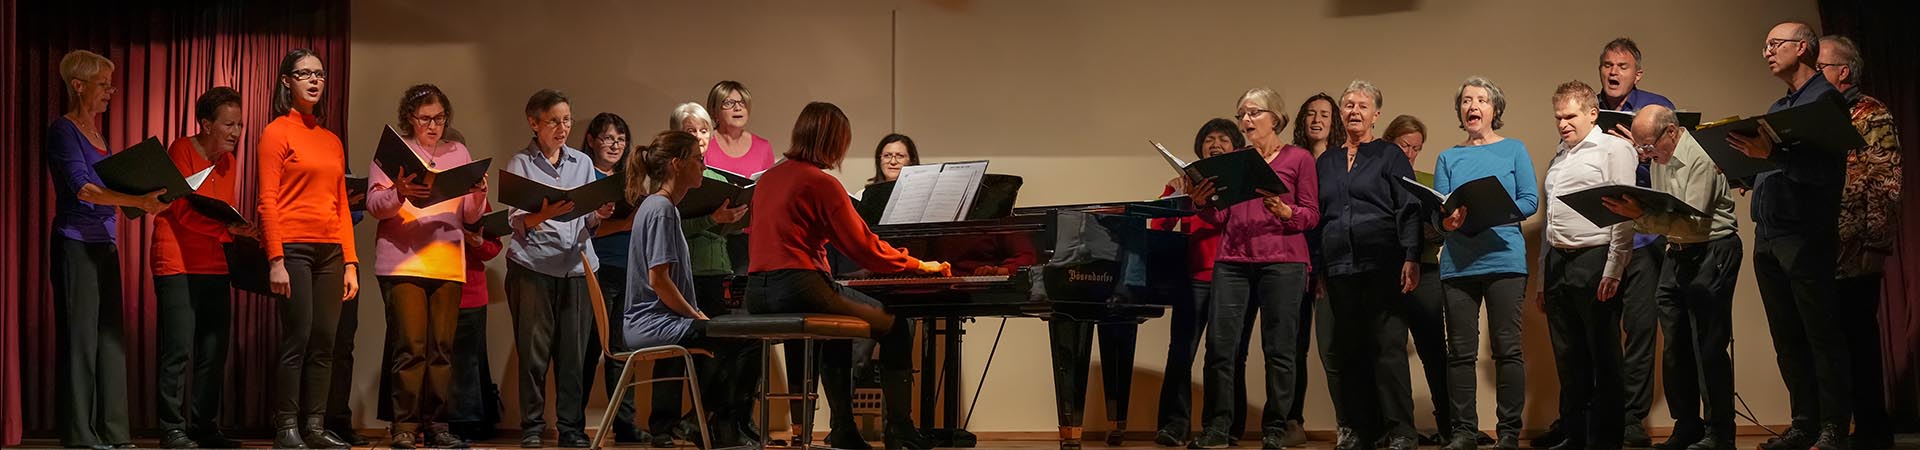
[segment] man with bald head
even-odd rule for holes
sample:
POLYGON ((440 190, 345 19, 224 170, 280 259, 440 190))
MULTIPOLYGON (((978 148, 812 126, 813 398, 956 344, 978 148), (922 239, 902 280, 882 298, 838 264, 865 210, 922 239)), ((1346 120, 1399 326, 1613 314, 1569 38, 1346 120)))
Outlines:
POLYGON ((1676 427, 1704 427, 1704 434, 1689 438, 1676 435, 1661 447, 1673 450, 1731 450, 1735 434, 1733 402, 1733 371, 1728 347, 1732 336, 1732 300, 1743 252, 1729 183, 1687 129, 1678 125, 1673 110, 1655 104, 1641 109, 1630 126, 1636 151, 1651 158, 1649 188, 1672 195, 1708 215, 1703 217, 1664 211, 1647 210, 1632 197, 1602 199, 1608 210, 1631 219, 1638 232, 1665 236, 1666 264, 1661 265, 1655 297, 1661 328, 1668 342, 1662 361, 1665 396, 1676 427))
MULTIPOLYGON (((1851 360, 1840 320, 1841 309, 1834 295, 1841 193, 1846 174, 1844 152, 1776 145, 1768 138, 1729 133, 1728 144, 1751 157, 1775 162, 1777 169, 1755 176, 1751 215, 1757 223, 1753 265, 1782 377, 1790 397, 1792 426, 1786 434, 1761 445, 1762 450, 1847 450, 1852 406, 1851 360)), ((1772 74, 1787 85, 1787 94, 1769 107, 1769 113, 1821 101, 1840 102, 1837 90, 1815 67, 1820 51, 1813 28, 1801 22, 1784 22, 1771 29, 1763 42, 1763 56, 1772 74)))

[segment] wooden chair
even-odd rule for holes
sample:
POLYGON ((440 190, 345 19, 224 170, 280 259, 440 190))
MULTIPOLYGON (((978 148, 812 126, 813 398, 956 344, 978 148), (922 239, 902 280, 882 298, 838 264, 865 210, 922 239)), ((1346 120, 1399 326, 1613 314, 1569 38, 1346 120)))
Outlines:
POLYGON ((602 358, 611 361, 622 361, 626 364, 609 398, 612 403, 603 413, 598 431, 591 441, 590 448, 599 449, 610 433, 612 423, 618 410, 617 404, 628 392, 629 387, 662 381, 685 381, 694 407, 701 445, 711 449, 712 442, 700 394, 700 387, 696 374, 694 355, 713 357, 711 353, 702 349, 690 349, 677 345, 655 346, 616 354, 610 343, 610 334, 620 332, 609 330, 608 304, 600 288, 600 283, 586 254, 582 251, 581 256, 586 275, 596 328, 602 351, 602 358), (658 378, 636 374, 636 362, 659 360, 678 357, 683 360, 683 376, 658 378))

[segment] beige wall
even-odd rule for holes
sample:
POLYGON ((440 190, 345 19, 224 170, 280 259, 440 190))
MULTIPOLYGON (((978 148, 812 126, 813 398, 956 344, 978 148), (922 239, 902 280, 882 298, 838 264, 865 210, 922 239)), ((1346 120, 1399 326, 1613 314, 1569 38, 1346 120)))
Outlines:
MULTIPOLYGON (((1781 19, 1817 20, 1813 1, 1621 1, 1614 12, 1565 2, 1372 0, 1295 2, 1013 1, 640 2, 608 1, 532 2, 359 0, 353 4, 350 147, 354 164, 365 165, 380 125, 394 121, 398 93, 412 83, 435 82, 453 98, 459 127, 476 156, 503 158, 525 145, 529 133, 520 111, 527 95, 540 88, 563 88, 574 98, 577 143, 587 120, 600 110, 621 113, 642 138, 661 128, 673 103, 702 100, 713 81, 736 78, 756 94, 751 128, 785 149, 793 116, 809 100, 841 105, 854 122, 855 142, 840 177, 853 190, 871 173, 870 145, 890 130, 913 135, 928 161, 991 159, 993 172, 1025 175, 1024 206, 1152 197, 1171 174, 1141 141, 1154 138, 1181 149, 1202 121, 1231 114, 1237 95, 1251 86, 1273 86, 1294 106, 1313 92, 1336 93, 1354 78, 1368 79, 1385 91, 1384 119, 1407 113, 1426 119, 1433 134, 1416 167, 1429 170, 1438 151, 1464 138, 1451 118, 1451 96, 1462 78, 1482 74, 1504 87, 1510 101, 1504 134, 1528 143, 1540 174, 1554 151, 1548 97, 1556 84, 1574 78, 1597 84, 1597 54, 1607 39, 1633 36, 1647 53, 1644 86, 1710 118, 1760 112, 1784 87, 1768 75, 1756 49, 1768 27, 1781 19)), ((1036 320, 1010 321, 993 372, 980 379, 995 321, 974 325, 963 382, 965 397, 985 381, 970 428, 976 431, 1049 431, 1054 423, 1045 328, 1036 320)), ((1750 270, 1742 270, 1735 309, 1737 386, 1762 423, 1785 424, 1787 406, 1750 270)), ((1528 427, 1540 428, 1555 416, 1556 386, 1543 316, 1528 309, 1528 427)), ((1168 331, 1164 320, 1143 326, 1133 389, 1132 430, 1151 430, 1168 331)), ((354 408, 365 428, 382 425, 371 417, 382 313, 375 293, 364 304, 354 408)), ((492 363, 509 405, 515 404, 510 322, 503 301, 492 305, 492 363)), ((1308 428, 1331 429, 1331 408, 1317 358, 1309 357, 1308 428)), ((1493 427, 1491 362, 1481 362, 1481 427, 1493 427)), ((1415 382, 1416 418, 1422 428, 1432 427, 1425 382, 1415 382)), ((1663 401, 1657 395, 1651 425, 1669 425, 1663 401)), ((1104 417, 1098 400, 1087 403, 1092 417, 1104 417)), ((497 283, 504 265, 496 259, 489 276, 497 283)))

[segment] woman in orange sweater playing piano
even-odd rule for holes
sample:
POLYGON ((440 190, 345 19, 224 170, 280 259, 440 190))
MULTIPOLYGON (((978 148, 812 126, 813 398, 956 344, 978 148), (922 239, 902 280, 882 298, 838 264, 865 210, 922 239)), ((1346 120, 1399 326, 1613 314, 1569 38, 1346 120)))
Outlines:
POLYGON ((336 325, 342 312, 342 302, 358 296, 357 258, 345 182, 345 149, 338 136, 319 124, 327 73, 320 59, 309 49, 297 49, 289 52, 279 65, 272 102, 273 121, 263 129, 258 151, 259 217, 270 268, 271 292, 283 298, 279 306, 280 332, 273 404, 274 446, 278 448, 344 448, 348 445, 322 427, 328 403, 336 325))
MULTIPOLYGON (((910 416, 912 329, 906 320, 898 320, 875 299, 834 282, 828 272, 826 245, 830 244, 865 269, 881 274, 900 273, 948 275, 951 269, 945 263, 919 260, 877 238, 865 225, 839 181, 823 170, 837 168, 846 155, 851 137, 849 120, 836 105, 816 101, 803 108, 793 129, 792 148, 783 155, 789 160, 768 170, 758 181, 758 191, 783 194, 756 196, 750 234, 750 260, 746 305, 750 313, 825 313, 855 316, 870 324, 874 338, 880 342, 883 391, 886 407, 885 441, 888 449, 932 447, 913 425, 910 416)), ((857 431, 851 406, 851 350, 846 340, 824 344, 823 384, 833 415, 827 445, 845 450, 870 448, 857 431)))

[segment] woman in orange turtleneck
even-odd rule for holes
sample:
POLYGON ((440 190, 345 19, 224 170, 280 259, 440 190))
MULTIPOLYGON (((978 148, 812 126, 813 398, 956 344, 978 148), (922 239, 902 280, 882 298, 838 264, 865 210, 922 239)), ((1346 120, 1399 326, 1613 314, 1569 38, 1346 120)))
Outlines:
MULTIPOLYGON (((758 195, 754 201, 755 218, 750 226, 750 260, 746 305, 750 313, 827 313, 854 316, 868 322, 880 343, 883 391, 886 406, 886 448, 930 448, 931 444, 915 430, 910 418, 912 330, 907 321, 897 319, 873 298, 832 281, 825 246, 829 243, 864 268, 877 273, 901 273, 946 274, 949 270, 946 263, 919 260, 877 238, 865 225, 840 182, 823 170, 838 167, 846 154, 851 137, 849 120, 837 106, 817 101, 804 107, 794 127, 791 149, 784 154, 788 162, 775 165, 758 180, 758 191, 777 195, 758 195)), ((851 405, 851 348, 847 341, 822 344, 827 363, 822 365, 822 378, 833 415, 827 445, 837 448, 868 448, 855 426, 851 405)))
POLYGON ((323 429, 330 385, 335 331, 345 300, 358 296, 357 260, 345 183, 345 149, 337 135, 319 125, 320 102, 325 91, 327 73, 320 59, 309 49, 294 49, 279 64, 272 103, 275 119, 263 130, 259 147, 259 219, 270 266, 270 290, 283 298, 279 310, 281 334, 274 400, 275 448, 346 448, 347 444, 323 429))

